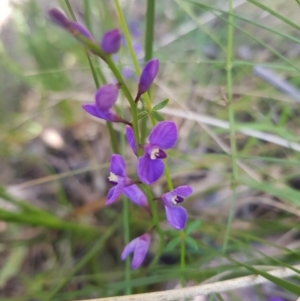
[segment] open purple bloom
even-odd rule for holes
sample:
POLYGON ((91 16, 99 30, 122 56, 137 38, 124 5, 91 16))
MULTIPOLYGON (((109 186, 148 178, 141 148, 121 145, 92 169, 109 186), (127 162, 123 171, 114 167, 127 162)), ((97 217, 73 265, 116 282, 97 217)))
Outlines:
POLYGON ((119 48, 120 50, 122 36, 120 31, 117 29, 112 29, 114 30, 107 31, 104 35, 101 42, 101 47, 104 53, 111 54, 118 52, 119 48))
MULTIPOLYGON (((140 179, 143 183, 147 184, 151 184, 158 180, 162 174, 164 170, 164 164, 162 160, 168 156, 164 151, 173 147, 177 140, 177 128, 175 123, 171 121, 162 121, 155 126, 150 133, 148 139, 148 143, 142 146, 144 150, 144 156, 139 157, 137 167, 137 172, 140 179)), ((135 142, 132 137, 132 135, 127 129, 126 135, 130 145, 135 152, 136 150, 135 142)))
POLYGON ((93 116, 107 121, 114 122, 119 122, 127 124, 131 126, 131 123, 125 120, 121 117, 111 110, 112 107, 115 103, 118 97, 118 87, 112 84, 108 84, 99 88, 95 95, 95 103, 85 104, 82 107, 86 112, 93 116))
POLYGON ((138 86, 138 94, 139 96, 146 92, 150 87, 154 80, 158 72, 159 68, 159 60, 157 59, 153 59, 149 61, 148 61, 144 68, 143 69, 140 78, 138 86))
POLYGON ((134 239, 126 245, 121 255, 121 259, 124 260, 131 253, 133 253, 133 257, 131 265, 132 269, 136 269, 141 265, 145 258, 150 245, 151 239, 150 233, 146 233, 134 239))
POLYGON ((123 193, 133 202, 139 206, 146 207, 148 206, 147 199, 145 195, 139 187, 126 175, 126 169, 125 162, 122 156, 117 154, 113 154, 111 158, 110 171, 110 175, 108 178, 109 182, 115 185, 115 186, 111 188, 108 194, 107 199, 105 205, 109 205, 116 201, 121 194, 123 193))
POLYGON ((69 20, 59 9, 53 8, 48 11, 48 14, 51 20, 56 24, 64 29, 69 31, 72 35, 77 36, 75 35, 80 34, 84 36, 88 39, 93 40, 93 38, 89 31, 82 25, 76 22, 69 20))
POLYGON ((170 225, 177 230, 182 230, 185 226, 187 219, 187 213, 186 209, 181 206, 178 206, 178 204, 182 203, 186 197, 187 197, 193 193, 192 188, 187 185, 183 185, 185 186, 180 186, 173 190, 169 192, 162 195, 161 198, 165 206, 165 210, 167 219, 170 225))

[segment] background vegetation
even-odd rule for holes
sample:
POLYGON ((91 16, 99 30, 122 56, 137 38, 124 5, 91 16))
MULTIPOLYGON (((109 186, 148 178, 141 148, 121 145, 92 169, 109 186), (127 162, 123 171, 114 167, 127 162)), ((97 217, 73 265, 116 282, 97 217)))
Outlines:
MULTIPOLYGON (((112 151, 105 123, 89 118, 80 107, 82 102, 92 102, 96 88, 85 49, 82 45, 47 19, 47 9, 60 6, 69 15, 67 1, 28 0, 12 2, 10 14, 1 24, 0 65, 0 267, 0 300, 75 300, 164 290, 256 274, 280 267, 292 269, 298 274, 299 255, 300 179, 299 165, 300 101, 299 79, 300 65, 299 4, 295 1, 273 0, 258 1, 254 0, 243 1, 169 0, 155 2, 155 14, 152 22, 153 7, 145 0, 120 1, 140 64, 152 56, 160 59, 161 67, 151 95, 153 106, 168 97, 169 105, 160 111, 165 118, 175 120, 179 130, 179 141, 176 148, 169 152, 169 165, 174 185, 190 184, 195 192, 184 204, 189 213, 189 222, 183 236, 170 229, 165 220, 163 207, 157 204, 162 228, 166 231, 168 240, 163 251, 159 247, 159 237, 154 236, 145 266, 136 271, 130 271, 128 262, 121 262, 120 257, 125 241, 142 233, 152 225, 147 214, 125 200, 104 209, 105 197, 110 186, 106 181, 108 165, 112 151), (151 27, 155 38, 151 40, 151 27), (131 226, 124 229, 124 222, 131 226)), ((276 277, 266 284, 207 296, 196 300, 295 300, 300 295, 299 276, 285 280, 276 277)), ((98 41, 106 30, 121 26, 115 4, 119 1, 71 0, 71 5, 79 22, 86 25, 98 41)), ((126 42, 116 59, 134 95, 137 79, 126 42)), ((124 140, 123 126, 114 126, 120 147, 126 156, 130 174, 134 174, 135 160, 124 140)), ((101 82, 114 80, 106 65, 89 55, 101 82)), ((152 189, 157 197, 168 188, 163 177, 152 189)), ((130 119, 127 101, 121 97, 117 107, 130 119)))

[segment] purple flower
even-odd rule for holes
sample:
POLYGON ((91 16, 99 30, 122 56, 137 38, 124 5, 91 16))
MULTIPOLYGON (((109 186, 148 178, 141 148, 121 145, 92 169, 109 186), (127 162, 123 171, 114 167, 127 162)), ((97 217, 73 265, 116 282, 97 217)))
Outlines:
POLYGON ((73 35, 75 36, 79 34, 83 35, 84 36, 88 39, 93 40, 93 38, 89 31, 83 26, 80 24, 76 22, 69 20, 59 9, 53 8, 48 11, 48 14, 50 18, 54 23, 68 31, 73 35))
MULTIPOLYGON (((162 160, 168 156, 163 150, 171 149, 175 144, 177 139, 177 128, 174 122, 170 121, 162 121, 155 126, 150 133, 148 139, 148 143, 147 143, 141 147, 144 149, 144 156, 139 157, 137 165, 137 172, 140 179, 143 183, 147 184, 151 184, 158 180, 162 174, 164 170, 164 164, 162 160)), ((126 135, 129 143, 134 152, 136 153, 136 143, 133 137, 133 133, 127 126, 126 131, 126 135)))
POLYGON ((138 92, 135 100, 136 102, 138 101, 140 96, 148 90, 153 82, 158 72, 159 68, 159 60, 157 59, 153 59, 149 61, 148 61, 143 70, 142 71, 139 82, 138 87, 138 92))
POLYGON ((125 162, 122 156, 117 154, 113 154, 111 158, 110 169, 110 175, 108 178, 109 182, 115 185, 115 186, 111 188, 108 194, 107 199, 105 205, 109 205, 116 201, 121 194, 123 193, 133 202, 139 206, 146 207, 148 206, 147 199, 145 195, 142 191, 126 174, 126 169, 125 162))
POLYGON ((114 30, 107 31, 104 35, 101 42, 101 47, 103 51, 104 52, 108 54, 116 53, 120 49, 121 43, 121 39, 122 37, 120 31, 117 29, 112 29, 114 30))
POLYGON ((133 253, 133 258, 132 263, 131 265, 132 269, 136 269, 141 265, 145 258, 150 245, 151 237, 149 233, 146 233, 134 239, 126 245, 121 255, 121 259, 124 260, 131 253, 133 253))
POLYGON ((183 185, 185 186, 180 186, 173 190, 169 192, 162 195, 161 198, 165 206, 165 210, 167 219, 170 225, 177 230, 182 230, 185 226, 187 219, 187 213, 186 209, 181 206, 178 206, 178 204, 183 202, 185 198, 192 194, 192 188, 187 185, 183 185))
POLYGON ((131 126, 131 123, 125 120, 118 115, 114 112, 110 110, 115 103, 118 97, 118 87, 112 84, 108 84, 99 88, 95 95, 95 103, 89 104, 84 104, 82 107, 86 112, 93 116, 107 121, 114 122, 119 122, 127 124, 131 126))
POLYGON ((126 126, 126 137, 129 144, 135 154, 137 155, 137 149, 135 140, 134 135, 134 133, 132 127, 128 126, 126 126))

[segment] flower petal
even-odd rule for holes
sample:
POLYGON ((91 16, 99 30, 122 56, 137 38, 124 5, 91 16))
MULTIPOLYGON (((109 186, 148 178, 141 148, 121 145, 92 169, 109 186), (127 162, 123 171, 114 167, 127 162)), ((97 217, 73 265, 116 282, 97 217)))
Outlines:
POLYGON ((132 263, 132 269, 136 269, 141 265, 144 260, 150 245, 151 239, 151 238, 150 234, 146 233, 142 235, 141 236, 134 239, 126 245, 121 255, 121 259, 124 260, 129 254, 133 252, 134 253, 132 263))
POLYGON ((88 39, 93 40, 93 38, 90 32, 82 25, 76 22, 72 21, 68 22, 70 23, 69 28, 70 26, 70 30, 74 31, 74 30, 78 32, 80 34, 84 36, 88 39))
POLYGON ((177 140, 177 128, 175 123, 171 121, 163 121, 159 123, 152 129, 152 130, 148 138, 149 142, 153 145, 155 145, 163 149, 168 149, 172 148, 175 144, 177 140))
POLYGON ((170 225, 177 230, 182 230, 185 226, 187 219, 187 213, 186 209, 180 206, 176 206, 172 207, 168 206, 165 206, 165 210, 167 219, 170 225))
POLYGON ((121 122, 126 123, 126 121, 119 116, 114 112, 110 110, 106 111, 102 111, 98 110, 95 104, 86 104, 82 105, 82 107, 86 112, 93 116, 97 118, 103 119, 110 122, 121 122))
POLYGON ((136 269, 141 265, 145 258, 150 245, 151 240, 151 236, 147 233, 138 238, 138 241, 135 246, 134 253, 132 261, 132 266, 131 264, 132 269, 136 269))
POLYGON ((137 154, 137 149, 135 140, 134 135, 134 133, 132 127, 131 127, 127 125, 126 128, 126 137, 129 144, 135 154, 137 154))
POLYGON ((111 188, 107 196, 107 199, 105 205, 109 205, 116 201, 121 194, 122 194, 124 186, 123 183, 118 183, 117 185, 111 188))
POLYGON ((152 160, 148 154, 146 154, 138 159, 137 170, 138 175, 141 181, 146 184, 151 184, 158 180, 162 174, 164 170, 164 163, 159 159, 152 160))
POLYGON ((103 112, 99 111, 95 105, 96 104, 85 104, 81 106, 86 112, 95 117, 102 119, 108 120, 109 116, 108 112, 105 112, 103 115, 103 112))
POLYGON ((126 177, 126 168, 125 161, 121 155, 117 154, 113 154, 111 158, 110 167, 110 171, 119 176, 126 177))
POLYGON ((133 202, 137 205, 143 207, 147 207, 148 205, 147 198, 144 193, 137 185, 133 184, 134 185, 127 186, 123 188, 123 193, 133 202))
POLYGON ((193 192, 192 188, 188 185, 182 185, 184 186, 179 186, 173 190, 174 193, 179 196, 185 198, 192 194, 193 192))
POLYGON ((62 27, 65 29, 68 29, 70 22, 70 21, 60 10, 56 8, 53 8, 48 11, 48 15, 53 22, 62 27))
POLYGON ((117 86, 112 84, 108 84, 108 85, 103 86, 97 90, 96 94, 95 95, 95 99, 96 107, 101 111, 107 111, 113 106, 116 101, 117 100, 119 91, 117 86))
POLYGON ((121 255, 121 260, 125 260, 125 259, 130 253, 134 252, 136 244, 138 243, 138 238, 136 238, 134 239, 125 246, 121 255))

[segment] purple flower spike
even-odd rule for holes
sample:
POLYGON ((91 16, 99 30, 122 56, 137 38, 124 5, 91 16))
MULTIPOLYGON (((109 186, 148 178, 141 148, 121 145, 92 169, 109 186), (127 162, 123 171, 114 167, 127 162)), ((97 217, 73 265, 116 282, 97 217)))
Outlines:
MULTIPOLYGON (((166 158, 167 154, 163 150, 169 149, 173 147, 177 140, 177 128, 174 122, 170 121, 162 121, 155 126, 152 130, 148 138, 148 143, 143 146, 144 151, 144 155, 138 159, 137 170, 138 175, 141 181, 146 184, 151 184, 158 180, 162 174, 164 170, 164 165, 162 159, 166 158)), ((135 141, 134 143, 129 139, 133 137, 127 134, 127 138, 132 148, 134 149, 135 141)))
POLYGON ((83 26, 80 24, 76 22, 69 20, 59 9, 53 8, 48 11, 49 18, 56 24, 64 29, 69 31, 72 35, 77 36, 75 35, 80 34, 84 36, 88 39, 93 40, 93 38, 89 31, 83 26))
POLYGON ((110 110, 115 103, 117 99, 118 95, 118 87, 112 84, 107 85, 103 86, 96 92, 95 97, 95 103, 88 104, 84 104, 82 107, 86 112, 93 116, 97 118, 103 119, 110 122, 123 123, 132 126, 132 124, 121 117, 111 110, 110 110))
POLYGON ((165 206, 165 210, 167 219, 170 225, 177 230, 182 230, 185 226, 187 219, 187 213, 186 209, 180 206, 178 206, 178 204, 183 202, 185 198, 192 194, 192 188, 187 185, 183 185, 185 186, 180 186, 173 190, 169 192, 162 195, 161 198, 165 206))
POLYGON ((114 29, 105 33, 102 39, 101 44, 102 51, 108 54, 112 54, 118 52, 119 48, 120 50, 122 36, 119 30, 118 29, 114 29))
POLYGON ((107 199, 105 205, 109 205, 116 201, 123 192, 132 202, 133 202, 139 206, 146 207, 148 206, 147 199, 145 195, 142 191, 126 174, 126 169, 125 162, 122 156, 117 154, 113 154, 111 158, 110 171, 110 175, 108 178, 109 182, 116 186, 111 188, 108 194, 107 199))
POLYGON ((131 253, 133 253, 133 257, 131 265, 132 269, 137 269, 143 262, 145 258, 150 245, 151 239, 151 238, 150 234, 146 233, 134 239, 126 245, 121 255, 121 259, 124 260, 131 253))
POLYGON ((148 61, 143 70, 142 71, 139 82, 138 87, 138 92, 135 101, 137 102, 142 94, 143 94, 149 89, 155 78, 158 72, 159 68, 159 60, 157 59, 153 59, 149 61, 148 61))

